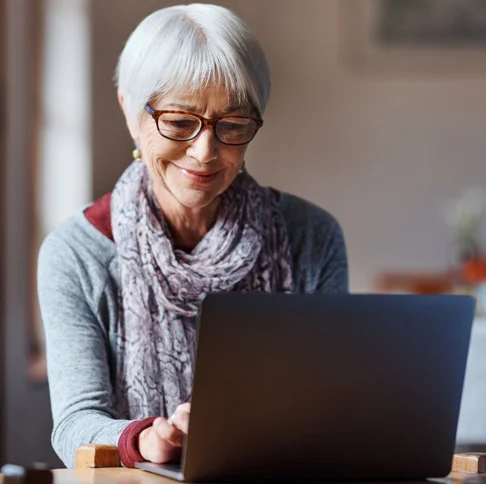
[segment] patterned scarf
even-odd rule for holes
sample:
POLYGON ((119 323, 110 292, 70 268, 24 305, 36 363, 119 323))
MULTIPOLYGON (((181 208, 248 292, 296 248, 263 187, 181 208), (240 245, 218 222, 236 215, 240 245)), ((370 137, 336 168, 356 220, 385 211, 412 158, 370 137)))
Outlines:
POLYGON ((115 186, 111 202, 111 219, 121 278, 119 298, 117 350, 116 405, 120 415, 132 419, 140 419, 149 416, 167 416, 173 413, 179 404, 190 401, 195 353, 196 327, 201 295, 210 292, 294 292, 289 246, 285 225, 276 196, 271 190, 260 187, 247 172, 239 174, 228 190, 221 195, 218 217, 214 225, 190 254, 173 247, 171 236, 159 206, 152 192, 148 172, 144 164, 135 161, 128 167, 115 186))

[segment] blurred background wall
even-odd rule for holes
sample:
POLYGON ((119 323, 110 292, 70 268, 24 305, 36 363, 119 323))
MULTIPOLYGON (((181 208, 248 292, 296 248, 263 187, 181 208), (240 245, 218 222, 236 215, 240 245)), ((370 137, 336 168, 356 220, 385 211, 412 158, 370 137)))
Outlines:
POLYGON ((1 269, 2 284, 1 352, 2 366, 0 402, 1 428, 1 462, 30 462, 35 461, 56 462, 50 447, 51 420, 49 410, 49 398, 45 382, 34 382, 27 377, 33 340, 32 335, 35 300, 35 247, 34 240, 37 226, 34 207, 38 166, 37 148, 40 107, 39 102, 39 69, 41 61, 42 17, 42 2, 17 1, 3 0, 2 5, 1 28, 4 65, 2 83, 2 131, 5 141, 1 155, 2 165, 1 189, 3 221, 0 232, 2 240, 1 269))
MULTIPOLYGON (((443 271, 451 262, 451 234, 444 217, 447 204, 472 186, 486 186, 486 135, 486 64, 480 54, 467 62, 446 61, 435 66, 433 56, 414 63, 406 55, 401 62, 388 62, 378 55, 359 58, 354 26, 363 2, 342 0, 228 0, 215 2, 232 8, 245 19, 265 47, 273 77, 273 89, 263 128, 248 150, 247 165, 251 174, 261 182, 306 198, 332 212, 342 224, 349 252, 351 288, 354 292, 374 291, 374 279, 380 272, 395 269, 417 271, 443 271)), ((2 236, 7 242, 5 258, 11 261, 4 276, 5 288, 17 286, 16 299, 7 291, 4 321, 4 344, 7 368, 4 399, 4 460, 55 460, 47 446, 49 419, 46 384, 30 384, 26 379, 26 336, 29 314, 19 310, 28 299, 28 247, 14 242, 14 237, 40 236, 83 204, 111 190, 116 179, 131 161, 132 144, 117 103, 113 79, 114 68, 127 36, 144 16, 155 9, 178 3, 165 0, 54 0, 44 3, 52 16, 45 17, 44 56, 50 51, 53 58, 44 57, 42 134, 37 155, 31 158, 25 150, 19 118, 12 112, 9 118, 18 131, 13 130, 15 149, 7 163, 10 170, 3 182, 10 185, 4 197, 8 222, 2 236), (39 233, 28 232, 29 210, 36 212, 39 233), (36 160, 34 185, 26 185, 26 173, 33 170, 31 159, 36 160), (23 213, 25 228, 15 236, 12 231, 23 213), (65 18, 71 19, 71 28, 61 28, 65 18), (34 434, 34 441, 28 448, 22 444, 34 434), (33 189, 35 204, 25 202, 33 189), (35 407, 36 417, 26 421, 26 417, 35 407), (19 430, 18 421, 29 423, 19 430), (60 138, 52 138, 53 129, 60 138)), ((27 108, 22 83, 10 86, 21 106, 27 108)), ((6 0, 16 5, 30 5, 27 0, 6 0)), ((17 81, 26 74, 20 69, 17 81)))

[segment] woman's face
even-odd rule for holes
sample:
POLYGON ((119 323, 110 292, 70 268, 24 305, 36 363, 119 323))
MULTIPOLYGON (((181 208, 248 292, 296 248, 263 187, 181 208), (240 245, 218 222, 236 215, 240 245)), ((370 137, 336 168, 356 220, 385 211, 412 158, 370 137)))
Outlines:
MULTIPOLYGON (((143 113, 137 138, 143 159, 149 170, 156 195, 162 206, 164 197, 172 197, 171 201, 190 209, 196 209, 208 206, 230 186, 242 167, 247 145, 237 146, 226 145, 218 141, 211 126, 205 126, 196 138, 189 141, 173 141, 165 138, 159 134, 154 119, 147 113, 143 113)), ((195 113, 208 118, 213 118, 228 115, 249 115, 250 111, 234 108, 230 98, 224 89, 212 88, 198 94, 182 92, 166 96, 150 104, 154 110, 180 110, 195 113)))

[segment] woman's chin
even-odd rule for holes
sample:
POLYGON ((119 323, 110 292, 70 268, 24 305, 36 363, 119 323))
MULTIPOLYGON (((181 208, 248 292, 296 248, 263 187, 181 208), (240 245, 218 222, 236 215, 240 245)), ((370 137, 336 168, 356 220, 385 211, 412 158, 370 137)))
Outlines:
POLYGON ((216 190, 203 190, 197 187, 191 188, 179 188, 172 190, 172 193, 178 202, 182 205, 188 208, 193 209, 197 209, 206 207, 210 205, 220 193, 216 190))

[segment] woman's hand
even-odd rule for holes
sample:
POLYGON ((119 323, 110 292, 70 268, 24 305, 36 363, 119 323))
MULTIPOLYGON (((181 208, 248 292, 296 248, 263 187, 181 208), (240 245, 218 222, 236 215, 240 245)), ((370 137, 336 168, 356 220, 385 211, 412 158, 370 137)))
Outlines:
POLYGON ((183 442, 183 437, 187 434, 188 430, 190 411, 190 403, 185 403, 178 406, 172 416, 168 419, 159 417, 153 422, 152 426, 142 431, 139 436, 138 445, 140 453, 145 460, 156 463, 166 463, 170 461, 176 460, 180 457, 181 449, 183 442))

